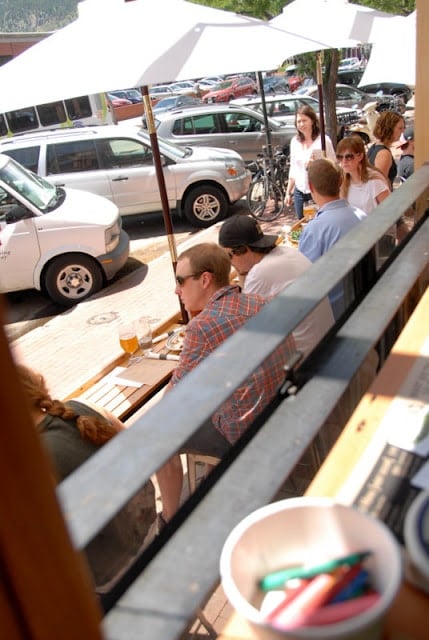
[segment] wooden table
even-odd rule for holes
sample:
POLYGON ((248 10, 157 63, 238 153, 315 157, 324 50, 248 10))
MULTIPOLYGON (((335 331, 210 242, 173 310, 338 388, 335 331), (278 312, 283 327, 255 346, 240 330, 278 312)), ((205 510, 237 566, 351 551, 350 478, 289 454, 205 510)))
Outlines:
MULTIPOLYGON (((307 496, 328 496, 345 502, 357 504, 364 510, 367 503, 369 512, 374 509, 374 501, 370 501, 367 494, 363 498, 358 489, 365 485, 372 468, 363 468, 362 461, 369 460, 374 449, 382 450, 386 425, 390 415, 406 389, 408 397, 413 397, 413 388, 422 391, 422 370, 429 384, 429 289, 427 289, 394 346, 387 360, 370 389, 361 401, 337 442, 306 492, 307 496)), ((429 636, 428 624, 429 598, 420 591, 404 581, 397 598, 386 618, 384 640, 426 640, 429 636)), ((248 640, 255 637, 246 622, 237 614, 233 613, 219 640, 248 640)), ((425 398, 429 404, 429 393, 425 398)))
MULTIPOLYGON (((133 365, 129 363, 130 357, 127 353, 115 359, 97 375, 86 381, 77 389, 66 398, 85 401, 109 411, 121 420, 125 420, 134 413, 168 382, 174 369, 177 365, 177 361, 148 359, 144 358, 142 353, 137 352, 134 356, 140 356, 141 360, 133 365), (126 381, 128 377, 141 381, 148 381, 138 386, 119 382, 122 378, 126 381), (125 371, 114 376, 119 367, 126 367, 125 371)), ((166 334, 180 327, 178 316, 174 316, 153 331, 153 338, 166 334)), ((152 350, 158 353, 168 353, 166 347, 167 337, 155 343, 152 350)))

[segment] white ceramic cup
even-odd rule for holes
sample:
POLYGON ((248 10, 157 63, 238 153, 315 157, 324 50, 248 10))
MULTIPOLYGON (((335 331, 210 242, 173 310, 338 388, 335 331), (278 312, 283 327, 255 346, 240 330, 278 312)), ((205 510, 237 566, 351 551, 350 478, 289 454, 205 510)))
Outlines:
POLYGON ((393 535, 383 523, 364 514, 351 507, 335 503, 329 499, 301 497, 275 502, 252 513, 239 523, 229 535, 223 548, 220 561, 220 570, 223 588, 228 599, 237 612, 249 622, 259 640, 375 640, 381 638, 383 618, 398 592, 402 579, 402 560, 400 547, 393 535), (319 626, 298 627, 292 630, 280 630, 267 623, 259 608, 261 597, 258 581, 264 576, 283 567, 306 564, 315 564, 363 550, 369 550, 373 553, 364 562, 369 572, 372 585, 380 595, 380 599, 363 613, 334 624, 319 626))

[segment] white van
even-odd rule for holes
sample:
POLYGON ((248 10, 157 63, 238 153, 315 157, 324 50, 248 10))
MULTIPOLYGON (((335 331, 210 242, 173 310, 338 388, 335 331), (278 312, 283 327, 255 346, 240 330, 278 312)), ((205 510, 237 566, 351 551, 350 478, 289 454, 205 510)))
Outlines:
POLYGON ((129 253, 129 237, 123 230, 117 207, 108 199, 82 191, 54 186, 42 178, 27 170, 7 155, 0 154, 0 293, 36 288, 47 294, 56 304, 70 306, 86 298, 100 289, 127 261, 129 253))

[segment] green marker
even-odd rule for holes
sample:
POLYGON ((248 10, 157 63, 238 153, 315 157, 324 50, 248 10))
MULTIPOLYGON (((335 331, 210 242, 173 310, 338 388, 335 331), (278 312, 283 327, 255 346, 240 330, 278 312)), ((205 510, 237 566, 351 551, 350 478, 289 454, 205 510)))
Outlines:
POLYGON ((308 566, 304 565, 276 571, 268 574, 260 580, 259 586, 263 591, 267 591, 275 589, 282 588, 288 580, 295 579, 310 579, 322 573, 328 573, 333 571, 338 568, 346 565, 354 566, 373 553, 370 551, 363 551, 350 554, 343 557, 327 561, 318 565, 308 566))

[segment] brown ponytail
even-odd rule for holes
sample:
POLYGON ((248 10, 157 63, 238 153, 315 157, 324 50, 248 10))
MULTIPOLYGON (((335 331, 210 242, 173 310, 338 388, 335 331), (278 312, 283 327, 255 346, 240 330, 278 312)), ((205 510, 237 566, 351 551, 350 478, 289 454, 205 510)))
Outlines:
POLYGON ((17 365, 16 368, 27 397, 30 403, 31 408, 39 409, 43 412, 50 415, 59 417, 65 420, 74 421, 80 433, 82 438, 91 442, 96 445, 101 445, 105 443, 118 433, 118 429, 116 425, 112 425, 109 421, 102 417, 78 415, 69 407, 59 400, 52 399, 49 393, 43 376, 23 365, 17 365))

